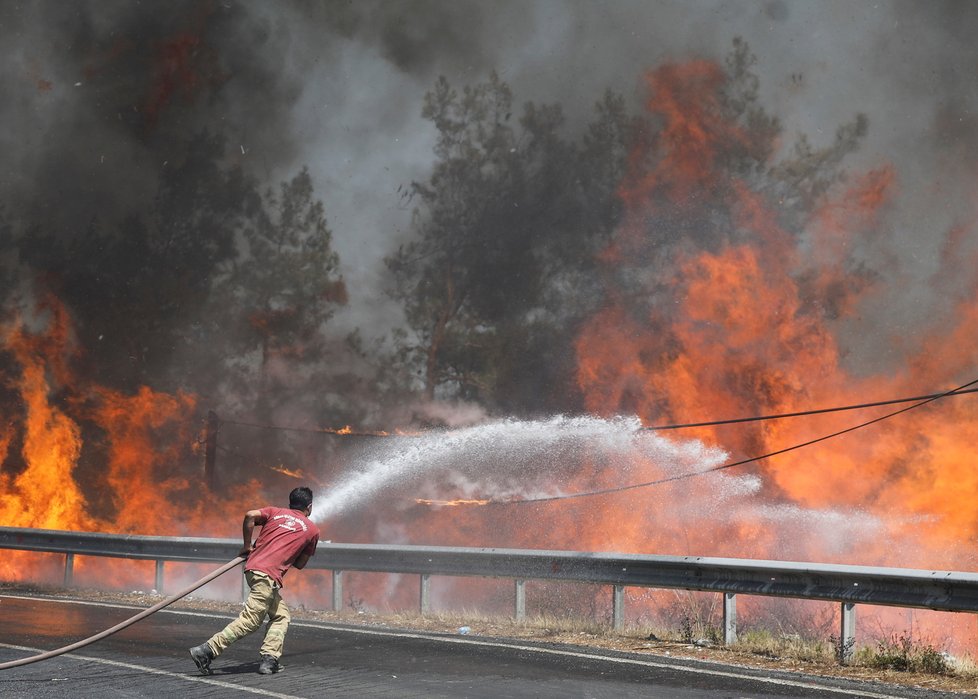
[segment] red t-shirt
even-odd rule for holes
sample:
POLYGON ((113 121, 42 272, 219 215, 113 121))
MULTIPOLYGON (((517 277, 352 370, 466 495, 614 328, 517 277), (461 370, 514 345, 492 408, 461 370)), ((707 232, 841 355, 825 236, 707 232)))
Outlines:
POLYGON ((262 519, 255 522, 262 526, 252 551, 248 556, 245 565, 245 570, 252 570, 267 574, 282 587, 285 573, 300 554, 307 552, 314 555, 320 532, 318 527, 299 510, 275 507, 265 507, 260 510, 262 519))

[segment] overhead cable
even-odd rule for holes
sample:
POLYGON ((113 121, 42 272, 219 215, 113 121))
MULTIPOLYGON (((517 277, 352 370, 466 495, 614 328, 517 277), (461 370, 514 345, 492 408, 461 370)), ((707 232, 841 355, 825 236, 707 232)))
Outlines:
POLYGON ((770 458, 858 430, 927 404, 944 397, 967 392, 963 390, 977 383, 978 378, 951 390, 937 394, 933 394, 914 404, 881 416, 823 436, 761 455, 723 464, 703 470, 677 474, 646 482, 590 491, 545 497, 516 500, 490 500, 487 505, 520 505, 597 496, 650 487, 667 483, 691 478, 725 470, 770 458))
POLYGON ((950 396, 968 394, 978 392, 978 388, 972 388, 964 390, 958 389, 947 392, 850 405, 793 412, 728 419, 687 423, 682 423, 643 427, 642 429, 657 431, 731 424, 771 420, 869 408, 918 401, 927 401, 950 396))
MULTIPOLYGON (((737 418, 646 426, 642 426, 640 430, 659 431, 714 426, 782 419, 870 408, 919 401, 927 402, 941 398, 974 393, 978 392, 978 388, 967 388, 938 393, 855 404, 793 412, 750 416, 737 418)), ((423 436, 425 432, 380 431, 356 430, 348 426, 341 428, 311 428, 275 425, 236 420, 220 420, 221 424, 234 425, 261 429, 313 433, 341 437, 410 437, 423 436)))

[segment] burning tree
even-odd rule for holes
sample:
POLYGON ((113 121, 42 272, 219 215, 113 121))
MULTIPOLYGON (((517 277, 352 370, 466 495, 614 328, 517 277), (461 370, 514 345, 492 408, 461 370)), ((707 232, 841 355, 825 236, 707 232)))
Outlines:
MULTIPOLYGON (((893 272, 865 254, 866 245, 884 234, 896 173, 888 164, 857 175, 842 167, 867 133, 868 119, 858 114, 837 129, 833 141, 817 147, 804 135, 785 145, 780 122, 761 106, 753 56, 744 41, 735 41, 725 64, 704 60, 665 64, 648 72, 645 116, 627 117, 612 95, 581 146, 564 139, 557 109, 527 106, 518 131, 509 119, 512 97, 498 78, 458 93, 442 80, 428 96, 425 113, 439 129, 438 159, 430 182, 417 186, 416 241, 389 260, 414 333, 403 348, 413 351, 428 393, 478 398, 491 407, 520 405, 525 414, 571 405, 597 416, 636 415, 647 425, 788 412, 864 401, 869 397, 920 394, 922 386, 955 385, 967 378, 961 358, 936 339, 921 348, 938 363, 913 354, 898 374, 849 365, 845 333, 864 302, 894 282, 893 272), (531 382, 537 401, 518 401, 510 364, 532 355, 534 334, 565 342, 552 352, 573 351, 574 365, 554 361, 531 382), (600 188, 582 172, 622 174, 615 187, 600 188), (552 399, 552 386, 573 380, 578 387, 563 404, 552 399), (488 288, 501 274, 504 262, 514 264, 515 283, 488 288), (534 219, 534 204, 520 197, 530 190, 553 218, 534 219), (560 316, 547 304, 556 298, 573 310, 560 316)), ((549 531, 579 533, 585 507, 592 546, 675 553, 851 560, 853 541, 860 541, 860 562, 892 562, 892 551, 869 544, 853 531, 871 520, 893 539, 911 541, 916 558, 952 567, 965 554, 955 532, 972 531, 975 519, 934 474, 954 472, 954 482, 971 482, 965 454, 950 434, 975 411, 960 401, 944 408, 944 420, 919 411, 909 430, 891 421, 874 427, 864 440, 846 438, 736 469, 754 500, 690 530, 679 516, 720 497, 714 475, 665 486, 677 520, 655 510, 667 504, 654 488, 567 503, 565 516, 548 504, 537 510, 555 521, 549 531), (797 525, 780 521, 814 510, 843 527, 829 536, 793 536, 797 525), (622 522, 622 509, 645 524, 622 522)), ((851 414, 702 428, 684 432, 741 460, 817 438, 854 422, 851 414)), ((577 478, 560 482, 561 491, 584 492, 619 480, 614 465, 584 461, 577 478)), ((971 304, 965 298, 949 335, 963 338, 973 327, 971 304)), ((664 474, 661 465, 647 463, 632 480, 653 482, 664 474)), ((496 527, 519 540, 520 532, 496 521, 496 527)))
MULTIPOLYGON (((597 408, 575 380, 574 340, 600 307, 632 317, 645 326, 672 303, 676 264, 684 251, 713 250, 753 235, 742 193, 754 196, 755 212, 773 202, 769 221, 797 239, 834 184, 842 180, 841 162, 867 130, 862 115, 839 129, 835 144, 817 150, 802 135, 789 156, 777 161, 780 124, 759 105, 757 78, 751 71, 755 59, 744 42, 737 39, 724 67, 706 60, 664 66, 648 75, 650 98, 646 115, 630 116, 621 97, 609 92, 599 101, 579 143, 566 138, 561 107, 527 104, 517 126, 512 119, 511 89, 494 75, 484 84, 456 91, 443 79, 427 94, 423 114, 438 129, 437 160, 430 181, 412 186, 419 205, 414 214, 414 240, 387 260, 396 284, 394 296, 404 303, 411 333, 402 337, 402 351, 419 369, 425 394, 471 398, 503 412, 519 414, 597 408)), ((635 411, 627 400, 612 410, 635 411)), ((668 344, 668 321, 659 340, 668 344)))
MULTIPOLYGON (((296 415, 319 415, 324 419, 349 419, 349 415, 323 414, 324 396, 337 394, 332 385, 340 373, 336 368, 338 344, 332 340, 325 327, 337 308, 346 302, 346 286, 337 272, 339 256, 333 251, 323 203, 314 198, 312 180, 306 169, 281 185, 278 193, 267 191, 253 219, 243 229, 239 254, 222 265, 214 280, 214 288, 204 321, 210 338, 224 338, 208 348, 221 367, 216 373, 219 395, 233 396, 233 403, 224 404, 237 415, 265 423, 292 422, 296 415)), ((239 451, 252 453, 248 461, 271 464, 282 457, 285 435, 254 434, 243 436, 239 451)))
MULTIPOLYGON (((207 396, 202 408, 247 406, 247 417, 270 420, 277 397, 301 380, 307 386, 322 379, 325 326, 333 310, 346 299, 321 202, 314 198, 310 176, 305 170, 281 185, 279 193, 259 195, 255 181, 234 164, 227 164, 222 138, 202 133, 187 144, 187 157, 164 171, 153 207, 148 214, 131 213, 116 224, 95 220, 67 246, 54 244, 59 232, 39 229, 19 241, 20 261, 30 264, 38 276, 26 288, 46 299, 38 312, 25 297, 19 316, 10 316, 4 367, 10 392, 7 410, 31 424, 32 407, 56 395, 57 411, 77 433, 71 453, 62 456, 82 489, 85 517, 113 519, 125 478, 104 470, 122 440, 134 441, 139 428, 133 424, 119 432, 113 427, 128 409, 130 422, 140 414, 159 437, 146 443, 144 466, 169 453, 171 473, 150 475, 152 481, 177 475, 186 480, 199 468, 199 459, 189 452, 197 422, 197 396, 207 396), (59 367, 27 392, 21 375, 36 361, 59 367), (171 415, 160 421, 149 408, 136 410, 126 394, 171 415), (194 371, 186 372, 184 360, 192 355, 194 371)), ((34 468, 37 454, 27 455, 28 437, 13 425, 6 442, 5 470, 16 477, 34 468)), ((258 433, 246 468, 228 463, 229 471, 247 480, 275 440, 258 433)), ((117 525, 129 530, 139 524, 118 519, 117 525)))
POLYGON ((132 391, 150 380, 162 389, 186 386, 187 374, 179 370, 172 373, 175 355, 196 336, 192 328, 199 320, 197 313, 210 295, 212 281, 219 267, 235 255, 235 235, 259 207, 254 184, 239 167, 222 163, 225 153, 223 138, 203 132, 185 144, 185 158, 164 168, 153 204, 147 212, 132 211, 119 221, 95 217, 86 223, 85 234, 73 236, 63 245, 63 231, 38 226, 20 238, 20 258, 39 275, 41 286, 50 289, 73 311, 81 345, 86 348, 91 369, 105 383, 132 391))
POLYGON ((655 128, 632 145, 628 172, 618 191, 627 211, 609 246, 601 252, 605 284, 605 305, 578 337, 578 379, 585 391, 587 408, 602 413, 625 411, 653 421, 668 421, 697 414, 748 414, 771 409, 784 386, 773 366, 803 359, 798 351, 812 351, 826 339, 814 326, 825 305, 814 288, 799 289, 795 279, 813 277, 796 250, 810 236, 809 227, 828 202, 831 185, 845 179, 839 165, 866 132, 867 122, 862 116, 839 128, 834 144, 816 151, 802 135, 787 158, 776 160, 780 124, 759 105, 757 78, 749 71, 755 60, 744 43, 736 40, 725 70, 710 60, 665 65, 647 74, 650 98, 647 107, 655 128), (775 323, 778 317, 803 320, 793 337, 769 337, 769 349, 783 358, 759 354, 754 333, 775 323), (718 352, 712 360, 690 363, 687 340, 718 352), (697 385, 686 392, 669 390, 681 377, 697 385), (719 374, 716 393, 703 393, 703 381, 719 374), (694 405, 697 396, 709 395, 708 403, 694 405), (667 402, 684 401, 681 411, 667 402), (611 336, 623 339, 621 344, 607 342, 611 336), (795 290, 790 297, 781 294, 787 287, 795 290), (612 359, 602 347, 617 353, 612 359))
POLYGON ((437 160, 430 179, 411 188, 419 203, 415 212, 412 241, 386 260, 394 281, 393 297, 404 303, 409 329, 399 343, 406 363, 419 369, 424 396, 469 398, 501 411, 515 414, 579 406, 573 382, 569 335, 583 314, 594 307, 594 253, 604 245, 621 212, 613 193, 626 158, 625 142, 640 125, 625 113, 623 98, 608 91, 597 104, 582 146, 562 136, 564 117, 559 105, 526 104, 520 117, 514 119, 511 88, 493 74, 486 83, 456 91, 443 77, 426 96, 423 114, 438 129, 437 160))

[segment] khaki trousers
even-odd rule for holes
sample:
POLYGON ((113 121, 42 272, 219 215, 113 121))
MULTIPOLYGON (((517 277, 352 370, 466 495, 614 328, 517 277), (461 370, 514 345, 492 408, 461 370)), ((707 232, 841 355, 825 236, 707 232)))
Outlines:
POLYGON ((267 613, 268 624, 260 651, 260 655, 270 655, 279 659, 283 652, 285 634, 291 619, 289 611, 281 597, 278 589, 267 575, 256 571, 245 571, 245 578, 250 590, 244 607, 239 616, 222 630, 210 638, 207 643, 216 657, 234 642, 256 631, 261 625, 267 613))

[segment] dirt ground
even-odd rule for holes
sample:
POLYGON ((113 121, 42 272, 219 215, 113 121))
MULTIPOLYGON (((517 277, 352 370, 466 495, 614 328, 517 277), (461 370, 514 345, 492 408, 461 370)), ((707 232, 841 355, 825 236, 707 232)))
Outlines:
MULTIPOLYGON (((350 611, 317 611, 290 607, 294 620, 312 620, 375 628, 454 633, 462 626, 469 626, 469 635, 601 648, 634 653, 714 661, 737 666, 773 669, 817 675, 858 679, 978 696, 978 679, 971 677, 920 674, 840 665, 829 661, 818 662, 786 657, 773 657, 712 647, 611 632, 595 633, 550 628, 539 622, 519 622, 507 619, 470 618, 460 614, 434 614, 430 615, 408 614, 384 615, 350 611)), ((0 594, 30 595, 89 600, 147 608, 163 600, 162 596, 138 592, 126 593, 79 589, 69 590, 14 583, 0 583, 0 594)), ((190 596, 174 603, 168 608, 237 614, 240 604, 190 596)))

